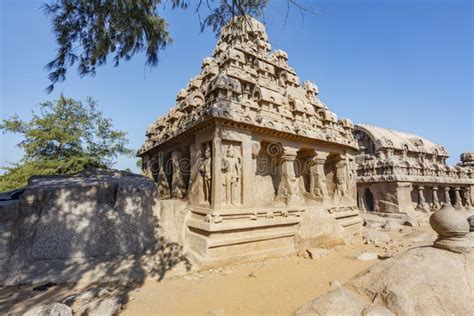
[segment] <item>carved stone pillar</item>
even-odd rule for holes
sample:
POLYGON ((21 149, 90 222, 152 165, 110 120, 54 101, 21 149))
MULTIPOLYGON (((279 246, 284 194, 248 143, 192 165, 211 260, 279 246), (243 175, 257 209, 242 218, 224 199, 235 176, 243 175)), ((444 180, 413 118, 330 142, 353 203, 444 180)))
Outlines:
POLYGON ((429 209, 424 196, 424 187, 422 186, 418 186, 418 202, 417 209, 423 211, 428 211, 429 209))
POLYGON ((366 207, 365 209, 365 204, 361 193, 358 198, 358 207, 361 212, 367 212, 366 207))
POLYGON ((317 197, 324 197, 328 196, 325 173, 324 172, 324 165, 327 157, 321 157, 318 153, 318 156, 313 158, 314 163, 310 170, 310 193, 317 197))
POLYGON ((462 209, 463 205, 462 203, 462 199, 460 194, 460 190, 462 190, 458 187, 456 187, 454 188, 455 194, 455 199, 454 208, 457 209, 462 209))
POLYGON ((296 178, 294 166, 296 160, 297 154, 297 149, 293 148, 285 147, 283 150, 283 154, 281 157, 281 163, 280 167, 281 177, 277 192, 277 199, 284 201, 289 204, 298 200, 298 187, 296 182, 296 178))
POLYGON ((440 205, 438 195, 438 186, 437 188, 436 186, 432 188, 433 192, 433 201, 432 210, 435 211, 439 209, 440 207, 440 205))
POLYGON ((470 209, 472 206, 471 198, 470 189, 469 187, 465 187, 463 191, 464 194, 465 206, 468 209, 470 209))
POLYGON ((214 136, 211 144, 213 157, 212 158, 212 171, 211 192, 210 196, 211 202, 211 208, 215 210, 220 208, 222 204, 222 168, 221 166, 223 154, 222 153, 222 144, 218 128, 214 132, 214 136))
POLYGON ((444 187, 444 199, 446 204, 450 205, 452 204, 450 196, 450 187, 444 187))

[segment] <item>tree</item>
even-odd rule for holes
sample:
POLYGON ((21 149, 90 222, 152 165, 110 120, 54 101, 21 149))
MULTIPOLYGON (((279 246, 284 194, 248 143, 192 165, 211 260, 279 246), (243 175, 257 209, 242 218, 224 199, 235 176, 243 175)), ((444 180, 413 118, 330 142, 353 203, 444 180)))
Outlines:
MULTIPOLYGON (((162 1, 160 0, 52 0, 42 6, 46 15, 51 18, 53 29, 58 47, 56 57, 46 65, 51 83, 47 88, 48 93, 53 90, 55 84, 65 80, 67 71, 71 67, 77 64, 78 72, 82 76, 95 74, 97 67, 104 65, 108 57, 113 55, 114 66, 118 66, 122 60, 128 61, 137 53, 146 52, 146 65, 156 66, 159 59, 158 52, 172 43, 166 20, 157 13, 162 1)), ((237 16, 260 17, 270 0, 170 0, 171 7, 186 9, 193 5, 200 22, 202 32, 207 27, 218 33, 224 25, 237 16)), ((285 22, 288 15, 290 4, 295 6, 302 12, 312 12, 299 4, 297 0, 287 0, 288 7, 285 22)))
POLYGON ((30 121, 23 121, 16 115, 8 119, 4 119, 0 124, 0 130, 4 133, 15 133, 23 135, 23 139, 17 146, 24 150, 24 155, 20 162, 10 167, 2 167, 7 172, 0 176, 0 191, 12 189, 25 186, 28 178, 34 174, 48 175, 77 173, 87 166, 106 168, 111 167, 118 155, 132 155, 133 151, 127 148, 128 141, 124 132, 114 129, 111 120, 103 117, 101 112, 97 110, 98 105, 96 101, 88 97, 85 103, 61 96, 58 101, 41 103, 39 113, 34 112, 30 121))

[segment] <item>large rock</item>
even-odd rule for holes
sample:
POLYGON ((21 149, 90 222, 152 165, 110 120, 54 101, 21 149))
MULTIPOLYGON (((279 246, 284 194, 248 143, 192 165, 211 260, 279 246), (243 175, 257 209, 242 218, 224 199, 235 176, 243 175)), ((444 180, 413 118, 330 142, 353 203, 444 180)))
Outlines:
POLYGON ((380 200, 377 205, 378 209, 378 212, 385 213, 399 213, 399 206, 397 203, 389 202, 391 201, 380 200))
POLYGON ((311 249, 306 249, 306 251, 301 254, 300 255, 300 256, 314 260, 318 259, 327 255, 328 254, 328 250, 323 248, 309 248, 311 249))
POLYGON ((340 245, 345 244, 345 230, 337 221, 333 216, 329 215, 326 209, 322 208, 308 208, 304 214, 295 237, 296 245, 300 254, 306 253, 306 249, 317 248, 331 248, 340 245))
POLYGON ((111 293, 106 289, 102 288, 98 287, 100 288, 95 288, 81 293, 79 294, 72 295, 64 299, 62 303, 67 305, 71 307, 71 306, 79 304, 83 304, 85 302, 89 302, 98 298, 103 297, 107 297, 111 296, 111 293))
POLYGON ((363 312, 362 310, 362 315, 365 316, 396 316, 390 310, 383 306, 373 304, 364 308, 363 312))
POLYGON ((304 311, 313 311, 317 314, 361 315, 368 314, 367 307, 372 303, 385 307, 396 315, 465 315, 471 313, 474 309, 474 251, 465 255, 431 247, 422 247, 409 250, 401 255, 381 262, 355 276, 346 286, 347 290, 336 295, 333 291, 318 298, 311 303, 304 306, 304 311), (338 306, 338 302, 343 301, 345 298, 344 307, 338 306), (322 304, 319 308, 316 303, 322 304))
POLYGON ((409 215, 404 215, 400 220, 401 224, 407 226, 413 227, 417 227, 420 226, 419 222, 416 218, 416 217, 409 215))
POLYGON ((119 313, 121 308, 121 302, 119 298, 113 297, 111 298, 107 298, 95 300, 88 303, 82 306, 77 314, 83 316, 110 316, 115 315, 119 313))
POLYGON ((474 310, 474 254, 458 254, 430 247, 423 247, 409 250, 400 256, 389 259, 372 267, 367 271, 356 277, 350 284, 361 293, 369 294, 369 299, 373 300, 378 303, 382 303, 393 312, 398 315, 461 315, 474 310))
POLYGON ((435 240, 436 240, 436 236, 434 232, 430 231, 416 230, 402 236, 402 239, 407 241, 413 244, 418 246, 425 245, 432 245, 435 240))
POLYGON ((368 304, 365 299, 343 287, 340 287, 306 304, 299 308, 295 315, 299 316, 310 315, 324 315, 328 316, 353 315, 360 315, 364 309, 368 304))
POLYGON ((73 315, 72 311, 67 305, 59 303, 54 303, 50 304, 42 305, 32 308, 22 315, 24 316, 71 316, 73 315))
POLYGON ((145 177, 126 172, 89 169, 80 174, 67 176, 50 176, 32 177, 22 196, 16 202, 9 201, 0 204, 0 212, 2 219, 3 235, 9 235, 8 245, 0 247, 0 284, 9 284, 30 281, 29 277, 44 278, 49 281, 48 276, 55 278, 60 276, 71 279, 80 278, 82 272, 75 268, 67 269, 74 262, 79 269, 94 261, 94 266, 98 266, 97 261, 102 262, 114 258, 142 254, 157 247, 159 241, 154 182, 145 177))
POLYGON ((363 238, 367 244, 373 244, 378 246, 383 245, 391 241, 391 237, 386 234, 386 233, 373 229, 369 229, 363 234, 363 238))
POLYGON ((387 219, 386 223, 384 224, 383 229, 386 231, 393 231, 402 229, 402 225, 398 224, 400 223, 393 219, 387 219))
POLYGON ((354 258, 358 260, 364 261, 373 260, 377 260, 379 256, 377 253, 369 252, 362 252, 360 253, 355 255, 354 258))

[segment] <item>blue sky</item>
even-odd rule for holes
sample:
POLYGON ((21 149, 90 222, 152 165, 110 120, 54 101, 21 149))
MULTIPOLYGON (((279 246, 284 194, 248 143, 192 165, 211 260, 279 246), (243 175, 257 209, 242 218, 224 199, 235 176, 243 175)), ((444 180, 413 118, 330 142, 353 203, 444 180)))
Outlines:
MULTIPOLYGON (((418 134, 446 147, 451 156, 449 163, 456 163, 463 151, 474 151, 473 60, 473 6, 471 1, 451 0, 386 1, 382 0, 322 1, 299 1, 317 11, 316 15, 306 13, 303 20, 294 6, 285 25, 286 0, 273 0, 265 13, 266 26, 273 48, 285 50, 289 56, 289 62, 302 80, 314 80, 319 87, 321 98, 338 117, 348 117, 355 123, 366 123, 418 134)), ((146 127, 173 105, 176 94, 199 71, 202 59, 211 54, 217 38, 210 30, 200 33, 198 17, 191 11, 164 9, 163 16, 168 20, 174 44, 162 51, 159 65, 155 69, 144 66, 145 56, 139 55, 115 69, 111 63, 98 69, 96 77, 79 78, 75 69, 70 71, 66 82, 57 85, 55 91, 49 95, 44 90, 48 83, 44 65, 54 57, 55 45, 49 22, 40 9, 42 1, 16 0, 1 0, 0 101, 0 118, 6 118, 16 113, 28 119, 38 103, 57 98, 61 92, 68 97, 84 100, 87 95, 97 99, 104 114, 112 119, 116 128, 127 131, 131 147, 138 149, 144 141, 146 127)), ((0 135, 0 166, 17 161, 23 153, 14 145, 21 140, 17 135, 0 135)), ((119 158, 116 168, 135 168, 136 159, 119 158)))

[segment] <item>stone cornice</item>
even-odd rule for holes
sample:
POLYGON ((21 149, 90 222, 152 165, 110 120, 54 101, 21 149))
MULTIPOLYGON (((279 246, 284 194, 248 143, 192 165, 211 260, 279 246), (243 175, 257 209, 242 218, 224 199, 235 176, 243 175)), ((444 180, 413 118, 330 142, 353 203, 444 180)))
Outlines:
POLYGON ((474 185, 474 179, 466 178, 439 177, 437 176, 422 176, 400 175, 377 175, 373 176, 357 176, 357 183, 367 183, 390 182, 403 182, 435 184, 458 185, 474 185))
POLYGON ((139 152, 138 157, 154 151, 158 151, 162 148, 178 143, 179 143, 198 132, 217 125, 229 126, 239 128, 286 139, 324 145, 330 147, 353 150, 357 150, 355 143, 349 144, 333 140, 329 141, 323 138, 312 137, 305 135, 301 135, 289 132, 256 125, 223 117, 212 117, 204 121, 199 122, 195 125, 179 134, 172 137, 167 140, 158 143, 146 150, 139 152))

